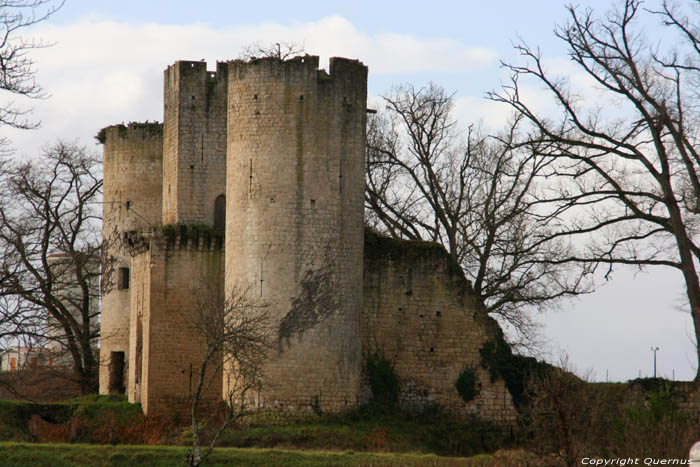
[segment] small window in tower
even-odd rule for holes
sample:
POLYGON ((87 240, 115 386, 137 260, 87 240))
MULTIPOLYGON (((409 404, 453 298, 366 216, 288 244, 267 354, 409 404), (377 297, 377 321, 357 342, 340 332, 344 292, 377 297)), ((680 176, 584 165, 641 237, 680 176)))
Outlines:
POLYGON ((125 267, 120 267, 118 270, 118 281, 117 285, 119 290, 124 290, 129 289, 130 273, 129 268, 125 267))
POLYGON ((226 207, 225 196, 222 194, 217 197, 215 201, 214 212, 214 228, 218 230, 224 230, 226 222, 225 220, 226 212, 226 207))

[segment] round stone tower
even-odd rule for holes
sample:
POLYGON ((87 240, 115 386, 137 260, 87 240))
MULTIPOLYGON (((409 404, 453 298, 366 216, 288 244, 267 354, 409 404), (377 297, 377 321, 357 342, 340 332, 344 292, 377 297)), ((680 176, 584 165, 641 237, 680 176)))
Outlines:
POLYGON ((150 227, 160 223, 162 212, 163 149, 162 125, 158 123, 131 123, 127 126, 121 125, 110 126, 101 131, 97 138, 104 144, 103 231, 105 258, 103 265, 99 387, 102 394, 124 392, 127 370, 129 344, 130 294, 130 257, 124 246, 125 233, 150 227))
POLYGON ((287 411, 337 411, 356 404, 360 388, 361 356, 360 321, 362 298, 364 164, 365 144, 367 68, 360 61, 331 58, 329 73, 318 69, 318 56, 307 56, 285 61, 273 58, 230 62, 228 72, 226 258, 226 293, 247 293, 252 299, 268 305, 276 332, 275 346, 265 372, 268 381, 257 401, 264 408, 287 411))

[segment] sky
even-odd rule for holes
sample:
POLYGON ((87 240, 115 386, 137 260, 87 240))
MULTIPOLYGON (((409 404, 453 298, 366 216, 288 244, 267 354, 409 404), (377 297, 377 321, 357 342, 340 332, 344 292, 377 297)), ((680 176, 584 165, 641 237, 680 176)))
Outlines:
MULTIPOLYGON (((418 87, 432 81, 455 93, 456 115, 463 126, 480 121, 495 128, 505 122, 509 110, 483 98, 487 91, 498 90, 508 77, 499 63, 518 61, 512 45, 519 40, 540 48, 551 70, 571 74, 574 83, 590 86, 567 59, 565 46, 553 36, 554 25, 566 22, 565 2, 550 0, 527 2, 514 0, 470 1, 355 1, 237 2, 214 0, 192 2, 149 0, 66 0, 64 7, 25 34, 54 43, 51 47, 34 51, 38 82, 45 88, 47 99, 29 102, 17 99, 15 104, 32 106, 34 119, 41 121, 41 129, 21 132, 0 128, 0 136, 11 138, 20 157, 29 157, 58 139, 80 142, 92 151, 102 151, 93 138, 103 126, 130 121, 162 121, 162 71, 176 60, 206 60, 213 71, 216 62, 239 57, 242 47, 257 41, 268 43, 291 41, 303 44, 307 53, 319 55, 325 68, 331 55, 362 60, 369 68, 369 94, 373 106, 394 85, 410 83, 418 87)), ((547 344, 542 354, 555 363, 565 354, 571 367, 599 381, 620 381, 653 374, 653 347, 659 347, 657 368, 660 375, 690 380, 695 374, 696 365, 692 327, 683 293, 682 277, 674 271, 652 270, 642 272, 618 268, 596 293, 560 304, 560 311, 539 316, 547 344)), ((613 0, 579 0, 578 6, 606 12, 613 0)), ((536 102, 542 97, 541 89, 525 88, 536 102)), ((645 25, 648 37, 663 33, 653 25, 645 25)), ((0 105, 7 101, 6 96, 0 96, 0 105)))

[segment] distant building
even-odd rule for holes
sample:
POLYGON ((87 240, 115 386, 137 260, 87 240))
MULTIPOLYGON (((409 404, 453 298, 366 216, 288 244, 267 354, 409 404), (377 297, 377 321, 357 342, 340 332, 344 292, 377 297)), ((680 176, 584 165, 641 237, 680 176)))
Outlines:
POLYGON ((53 353, 45 349, 40 349, 23 346, 14 346, 0 351, 0 371, 4 372, 11 371, 18 371, 31 368, 49 367, 54 365, 54 357, 53 353))

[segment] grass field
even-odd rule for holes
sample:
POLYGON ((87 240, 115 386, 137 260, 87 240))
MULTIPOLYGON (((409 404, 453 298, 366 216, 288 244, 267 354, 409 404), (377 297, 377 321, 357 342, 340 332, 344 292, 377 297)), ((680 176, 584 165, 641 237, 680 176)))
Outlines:
MULTIPOLYGON (((363 453, 348 451, 313 451, 247 448, 217 448, 207 464, 213 466, 247 465, 251 466, 443 466, 532 465, 528 455, 519 451, 498 453, 491 455, 481 455, 468 458, 454 458, 420 454, 363 453)), ((184 464, 189 448, 177 446, 116 446, 73 444, 38 444, 5 442, 0 444, 0 465, 17 467, 112 466, 117 467, 136 466, 175 466, 184 464)))

